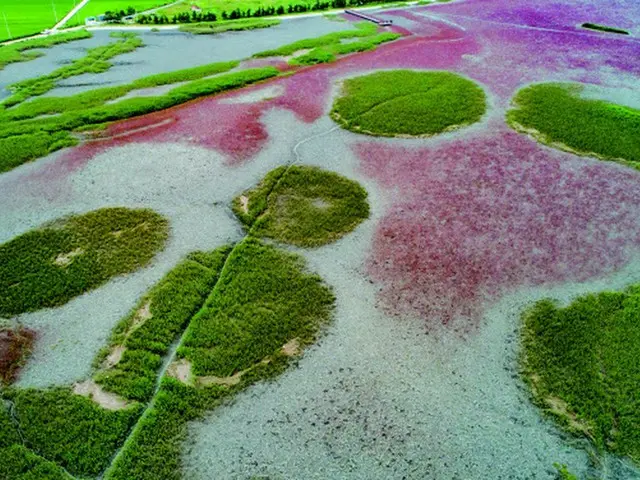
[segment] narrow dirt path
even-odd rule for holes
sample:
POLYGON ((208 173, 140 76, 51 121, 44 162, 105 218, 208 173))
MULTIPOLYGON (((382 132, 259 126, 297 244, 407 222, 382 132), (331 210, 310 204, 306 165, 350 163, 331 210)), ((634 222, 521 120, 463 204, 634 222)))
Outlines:
POLYGON ((89 2, 89 0, 82 0, 79 4, 74 7, 66 16, 51 29, 53 33, 57 33, 58 29, 62 28, 73 16, 89 2))

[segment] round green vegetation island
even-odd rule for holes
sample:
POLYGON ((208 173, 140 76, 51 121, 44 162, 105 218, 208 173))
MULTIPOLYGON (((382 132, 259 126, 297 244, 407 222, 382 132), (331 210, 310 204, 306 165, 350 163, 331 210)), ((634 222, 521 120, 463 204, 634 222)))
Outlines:
POLYGON ((168 223, 162 216, 150 210, 117 207, 100 209, 85 214, 63 218, 26 233, 0 246, 0 317, 7 317, 38 309, 63 305, 74 297, 99 286, 114 276, 131 272, 147 264, 164 245, 168 236, 168 223))
POLYGON ((533 135, 537 140, 550 146, 575 153, 606 159, 630 162, 636 166, 640 160, 640 110, 596 99, 583 98, 584 85, 576 84, 543 83, 529 86, 519 91, 513 99, 514 108, 507 113, 507 122, 517 131, 533 135))
POLYGON ((640 311, 640 287, 636 286, 625 292, 607 292, 580 297, 564 308, 549 300, 539 302, 524 314, 522 362, 522 372, 531 389, 535 403, 552 416, 569 432, 585 437, 594 444, 599 451, 607 451, 640 462, 640 397, 637 392, 640 381, 640 329, 638 323, 640 311))
POLYGON ((453 130, 479 121, 486 110, 486 98, 483 89, 472 81, 450 72, 433 71, 392 70, 379 72, 345 80, 341 96, 335 100, 330 116, 344 128, 355 132, 377 136, 400 137, 426 137, 453 130))
POLYGON ((342 237, 353 230, 369 216, 369 206, 367 200, 367 192, 357 183, 333 172, 326 171, 316 167, 294 166, 280 167, 268 173, 258 186, 245 192, 233 201, 233 210, 252 236, 269 238, 286 243, 304 247, 314 247, 330 243, 342 237))

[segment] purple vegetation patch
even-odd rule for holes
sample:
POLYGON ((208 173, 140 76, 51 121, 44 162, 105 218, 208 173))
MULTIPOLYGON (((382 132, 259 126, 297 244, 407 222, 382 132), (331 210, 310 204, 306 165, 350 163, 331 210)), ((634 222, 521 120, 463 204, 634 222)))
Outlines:
POLYGON ((550 282, 581 281, 613 271, 627 262, 640 244, 640 218, 637 213, 640 196, 640 173, 604 162, 589 161, 539 146, 527 138, 507 130, 489 136, 477 136, 463 140, 442 141, 436 148, 408 149, 372 141, 359 143, 355 147, 364 171, 387 189, 402 193, 403 198, 392 206, 377 227, 368 268, 371 278, 383 284, 380 299, 390 313, 418 316, 427 320, 429 324, 447 323, 454 318, 466 318, 470 327, 479 321, 482 301, 497 297, 511 287, 536 285, 550 282))

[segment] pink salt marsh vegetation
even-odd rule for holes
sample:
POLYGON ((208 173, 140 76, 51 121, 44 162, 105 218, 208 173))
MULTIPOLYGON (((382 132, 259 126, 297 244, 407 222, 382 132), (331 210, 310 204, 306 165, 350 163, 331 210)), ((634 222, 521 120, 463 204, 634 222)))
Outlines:
POLYGON ((348 56, 335 63, 304 68, 293 75, 113 125, 105 133, 106 139, 80 146, 58 161, 78 168, 100 150, 128 142, 187 142, 207 147, 224 154, 230 166, 250 162, 268 142, 268 133, 261 116, 274 107, 291 111, 301 122, 312 123, 329 112, 334 85, 342 78, 378 69, 407 68, 459 71, 484 86, 492 102, 486 118, 467 135, 464 130, 440 138, 405 144, 401 140, 383 141, 356 135, 350 141, 365 173, 373 178, 392 199, 390 207, 377 227, 367 268, 371 278, 382 285, 380 299, 388 312, 417 316, 445 323, 457 316, 469 318, 472 326, 480 316, 482 301, 519 285, 535 285, 548 282, 581 281, 613 271, 629 260, 640 244, 637 206, 640 199, 638 172, 554 151, 508 129, 503 116, 516 90, 529 83, 553 80, 589 82, 606 86, 624 86, 640 74, 640 41, 634 38, 621 39, 578 29, 578 22, 593 21, 627 28, 633 19, 632 1, 616 0, 602 10, 595 2, 562 2, 563 16, 557 16, 558 5, 536 0, 505 2, 497 0, 470 0, 415 9, 388 11, 383 15, 394 19, 396 29, 411 35, 370 52, 348 56), (267 85, 280 85, 280 95, 250 103, 230 103, 226 100, 263 88, 267 85))
POLYGON ((640 224, 635 206, 640 202, 640 186, 637 173, 623 168, 572 159, 569 154, 541 148, 531 140, 514 132, 504 131, 494 135, 447 141, 434 148, 414 149, 364 142, 354 146, 365 171, 387 189, 403 192, 381 221, 376 231, 368 269, 372 278, 384 285, 381 297, 388 310, 444 322, 458 316, 478 321, 482 299, 494 297, 512 287, 564 281, 581 281, 613 271, 628 261, 633 247, 640 243, 640 224))

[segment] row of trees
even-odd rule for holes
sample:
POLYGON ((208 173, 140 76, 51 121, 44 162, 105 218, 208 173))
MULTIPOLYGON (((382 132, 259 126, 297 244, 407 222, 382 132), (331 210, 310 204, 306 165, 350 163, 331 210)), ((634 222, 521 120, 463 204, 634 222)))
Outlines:
POLYGON ((136 11, 134 7, 129 6, 125 12, 125 10, 115 11, 106 11, 104 15, 104 21, 114 23, 120 23, 124 17, 135 15, 136 11))
MULTIPOLYGON (((335 0, 325 1, 317 0, 312 4, 303 3, 299 4, 289 4, 286 8, 282 6, 259 7, 254 10, 250 9, 244 10, 238 8, 230 12, 223 11, 219 17, 223 20, 229 20, 299 13, 314 11, 322 11, 332 9, 337 9, 376 3, 394 2, 398 0, 335 0)), ((137 17, 137 22, 141 24, 171 24, 205 22, 214 22, 218 20, 218 16, 212 12, 202 12, 194 11, 190 13, 185 12, 169 17, 163 14, 141 15, 137 17)))

